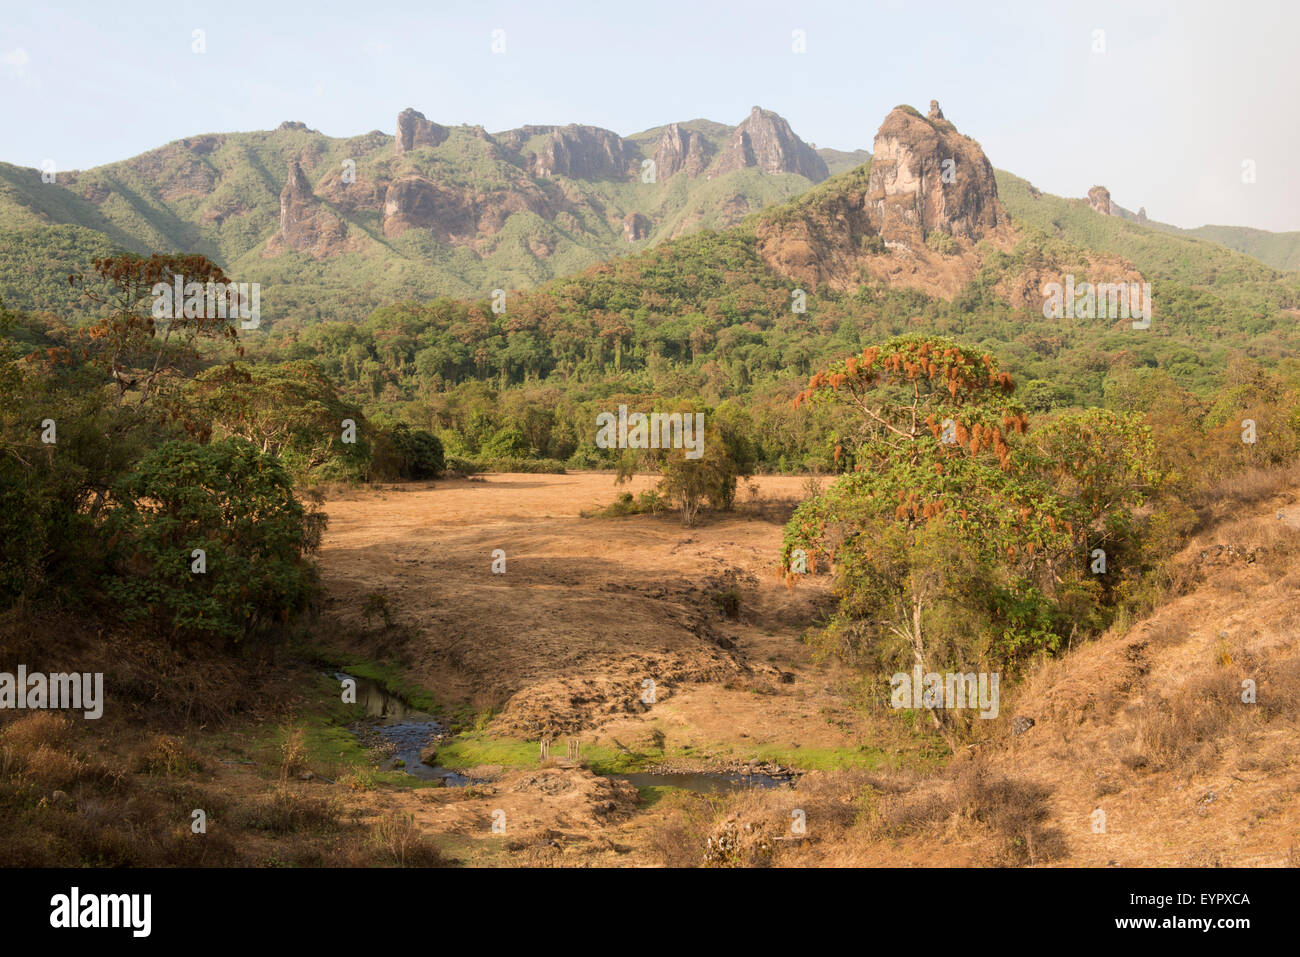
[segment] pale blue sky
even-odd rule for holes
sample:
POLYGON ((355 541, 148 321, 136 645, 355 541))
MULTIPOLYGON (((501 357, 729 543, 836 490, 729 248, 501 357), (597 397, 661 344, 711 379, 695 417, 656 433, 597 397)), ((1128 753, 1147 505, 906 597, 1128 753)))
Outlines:
POLYGON ((587 123, 627 134, 667 122, 702 117, 734 125, 756 104, 783 114, 802 138, 825 147, 869 149, 878 124, 893 105, 939 100, 948 118, 980 142, 993 162, 1056 194, 1082 196, 1092 184, 1106 184, 1118 204, 1182 226, 1216 223, 1300 230, 1299 0, 1020 2, 711 2, 707 0, 476 2, 171 2, 9 3, 0 14, 0 160, 36 167, 52 158, 60 169, 88 168, 198 133, 272 128, 290 118, 337 137, 393 127, 398 111, 411 105, 438 122, 481 124, 493 132, 526 123, 587 123), (792 30, 806 31, 807 53, 792 53, 792 30), (206 30, 206 54, 191 53, 194 29, 206 30), (1255 160, 1257 182, 1242 183, 1241 163, 1255 160), (492 53, 492 31, 504 30, 506 53, 492 53), (1094 52, 1094 30, 1104 30, 1104 52, 1094 52))

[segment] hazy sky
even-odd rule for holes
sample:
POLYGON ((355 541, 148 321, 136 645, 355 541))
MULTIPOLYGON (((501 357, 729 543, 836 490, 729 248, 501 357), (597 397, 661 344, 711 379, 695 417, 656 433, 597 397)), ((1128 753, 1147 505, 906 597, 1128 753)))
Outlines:
POLYGON ((734 125, 756 104, 783 114, 801 137, 820 146, 870 149, 875 131, 890 107, 939 100, 949 120, 981 143, 994 165, 1026 177, 1047 192, 1082 197, 1093 184, 1105 184, 1118 204, 1180 226, 1220 223, 1283 230, 1300 230, 1300 0, 951 3, 935 0, 788 2, 703 0, 474 2, 169 2, 8 3, 0 16, 0 160, 33 167, 53 158, 58 169, 91 168, 197 133, 273 128, 290 118, 337 137, 393 128, 397 112, 410 105, 442 124, 472 123, 497 131, 528 123, 598 125, 626 134, 675 120, 703 117, 734 125), (196 28, 205 31, 206 53, 191 52, 196 28), (1253 159, 1256 182, 1243 184, 1242 163, 1253 159), (806 53, 793 52, 795 30, 805 31, 806 53), (504 53, 493 53, 493 31, 504 31, 504 53))

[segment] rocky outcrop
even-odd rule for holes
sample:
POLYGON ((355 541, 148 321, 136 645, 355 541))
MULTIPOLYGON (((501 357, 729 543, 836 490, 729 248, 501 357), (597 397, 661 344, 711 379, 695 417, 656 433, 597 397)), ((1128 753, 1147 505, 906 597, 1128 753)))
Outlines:
POLYGON ((637 152, 617 134, 602 128, 569 124, 563 127, 529 125, 497 134, 493 139, 503 150, 520 155, 525 169, 535 177, 563 176, 584 179, 624 178, 639 170, 639 158, 637 152), (544 138, 542 144, 524 153, 525 145, 539 137, 544 138))
POLYGON ((755 106, 748 117, 734 130, 730 144, 714 164, 711 172, 716 175, 742 168, 757 168, 768 173, 796 173, 816 182, 826 179, 829 174, 824 160, 792 131, 787 121, 776 113, 755 106))
POLYGON ((623 232, 625 240, 630 243, 648 238, 650 228, 650 222, 643 214, 634 212, 626 215, 623 221, 623 232))
POLYGON ((713 146, 699 133, 685 129, 676 122, 665 127, 653 157, 657 180, 663 180, 683 171, 690 178, 696 178, 704 171, 714 151, 713 146))
POLYGON ((295 160, 290 163, 289 176, 280 196, 280 228, 268 244, 267 253, 274 254, 288 249, 308 253, 318 259, 326 258, 344 248, 347 236, 346 225, 316 197, 299 162, 295 160))
POLYGON ((417 175, 410 175, 394 180, 388 187, 385 195, 383 211, 383 229, 386 236, 395 237, 413 228, 429 230, 438 238, 447 239, 458 236, 473 236, 476 229, 476 218, 471 204, 462 194, 417 175))
POLYGON ((1148 219, 1145 207, 1140 207, 1137 214, 1137 222, 1141 224, 1148 224, 1148 219))
POLYGON ((900 243, 912 247, 924 242, 929 234, 938 230, 956 238, 977 241, 1007 218, 999 203, 993 167, 977 143, 959 133, 944 116, 934 100, 928 118, 908 106, 896 107, 886 118, 875 137, 868 191, 868 208, 879 234, 886 243, 900 243))
POLYGON ((1098 185, 1093 187, 1088 191, 1087 199, 1090 206, 1093 210, 1103 215, 1118 215, 1117 209, 1111 199, 1111 195, 1106 187, 1098 185))
POLYGON ((1010 249, 1015 236, 999 201, 992 166, 976 142, 960 134, 933 101, 928 118, 909 106, 896 107, 885 119, 875 137, 871 166, 845 173, 841 187, 800 205, 797 214, 776 214, 758 221, 759 252, 774 270, 806 288, 856 289, 866 276, 889 285, 920 289, 932 295, 951 296, 975 278, 983 258, 975 245, 986 238, 997 248, 1010 249))
POLYGON ((534 175, 541 177, 557 175, 580 179, 598 179, 623 178, 630 173, 636 158, 634 153, 621 137, 610 131, 595 127, 571 125, 561 128, 551 128, 548 141, 536 155, 533 164, 534 175))
POLYGON ((416 148, 425 146, 436 147, 448 138, 450 132, 447 128, 428 120, 423 114, 409 107, 397 116, 396 151, 399 155, 416 148))

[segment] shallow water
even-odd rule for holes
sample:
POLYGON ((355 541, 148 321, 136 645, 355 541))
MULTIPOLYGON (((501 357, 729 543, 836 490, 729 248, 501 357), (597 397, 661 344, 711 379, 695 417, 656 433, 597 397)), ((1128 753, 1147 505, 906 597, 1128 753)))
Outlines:
MULTIPOLYGON (((468 776, 444 767, 427 765, 420 760, 420 753, 434 736, 443 733, 445 727, 430 714, 413 708, 374 681, 340 672, 331 675, 339 680, 350 678, 356 682, 357 703, 362 706, 376 733, 397 746, 394 758, 404 762, 404 767, 392 768, 424 780, 442 779, 446 786, 462 786, 472 783, 468 776)), ((610 775, 628 781, 638 788, 668 786, 701 793, 726 793, 753 788, 767 789, 789 786, 791 779, 758 773, 744 774, 733 772, 641 772, 637 773, 610 775)))
POLYGON ((339 680, 350 678, 356 682, 357 703, 362 706, 368 718, 374 719, 374 730, 379 736, 397 745, 394 758, 404 762, 404 767, 394 768, 424 780, 442 779, 449 787, 470 784, 470 779, 450 769, 424 764, 420 759, 420 753, 432 738, 445 730, 444 726, 428 713, 413 708, 401 699, 391 694, 376 682, 337 671, 333 676, 339 680))

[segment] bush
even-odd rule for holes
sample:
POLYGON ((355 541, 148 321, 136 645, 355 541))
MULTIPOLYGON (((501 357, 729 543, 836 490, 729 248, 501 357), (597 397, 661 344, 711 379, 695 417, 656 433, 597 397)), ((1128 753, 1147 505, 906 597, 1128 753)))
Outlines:
POLYGON ((447 468, 442 441, 430 432, 400 424, 391 430, 380 433, 373 446, 370 478, 384 481, 403 480, 422 480, 440 478, 447 468))
POLYGON ((129 621, 152 619, 162 632, 180 638, 215 637, 231 640, 278 632, 308 605, 316 584, 315 569, 305 558, 317 545, 324 520, 319 513, 307 514, 293 495, 290 478, 275 457, 263 453, 246 440, 230 439, 204 446, 180 441, 165 442, 147 454, 136 470, 117 483, 116 505, 106 521, 116 576, 106 588, 120 604, 122 617, 129 621), (204 551, 202 570, 197 565, 196 548, 204 551))
POLYGON ((430 432, 418 429, 411 429, 405 425, 399 425, 394 428, 392 435, 393 442, 402 457, 402 470, 404 477, 415 479, 430 479, 440 477, 445 468, 444 451, 441 441, 430 432))
POLYGON ((943 255, 951 255, 958 251, 956 242, 950 234, 935 229, 926 237, 925 242, 930 249, 943 255))

